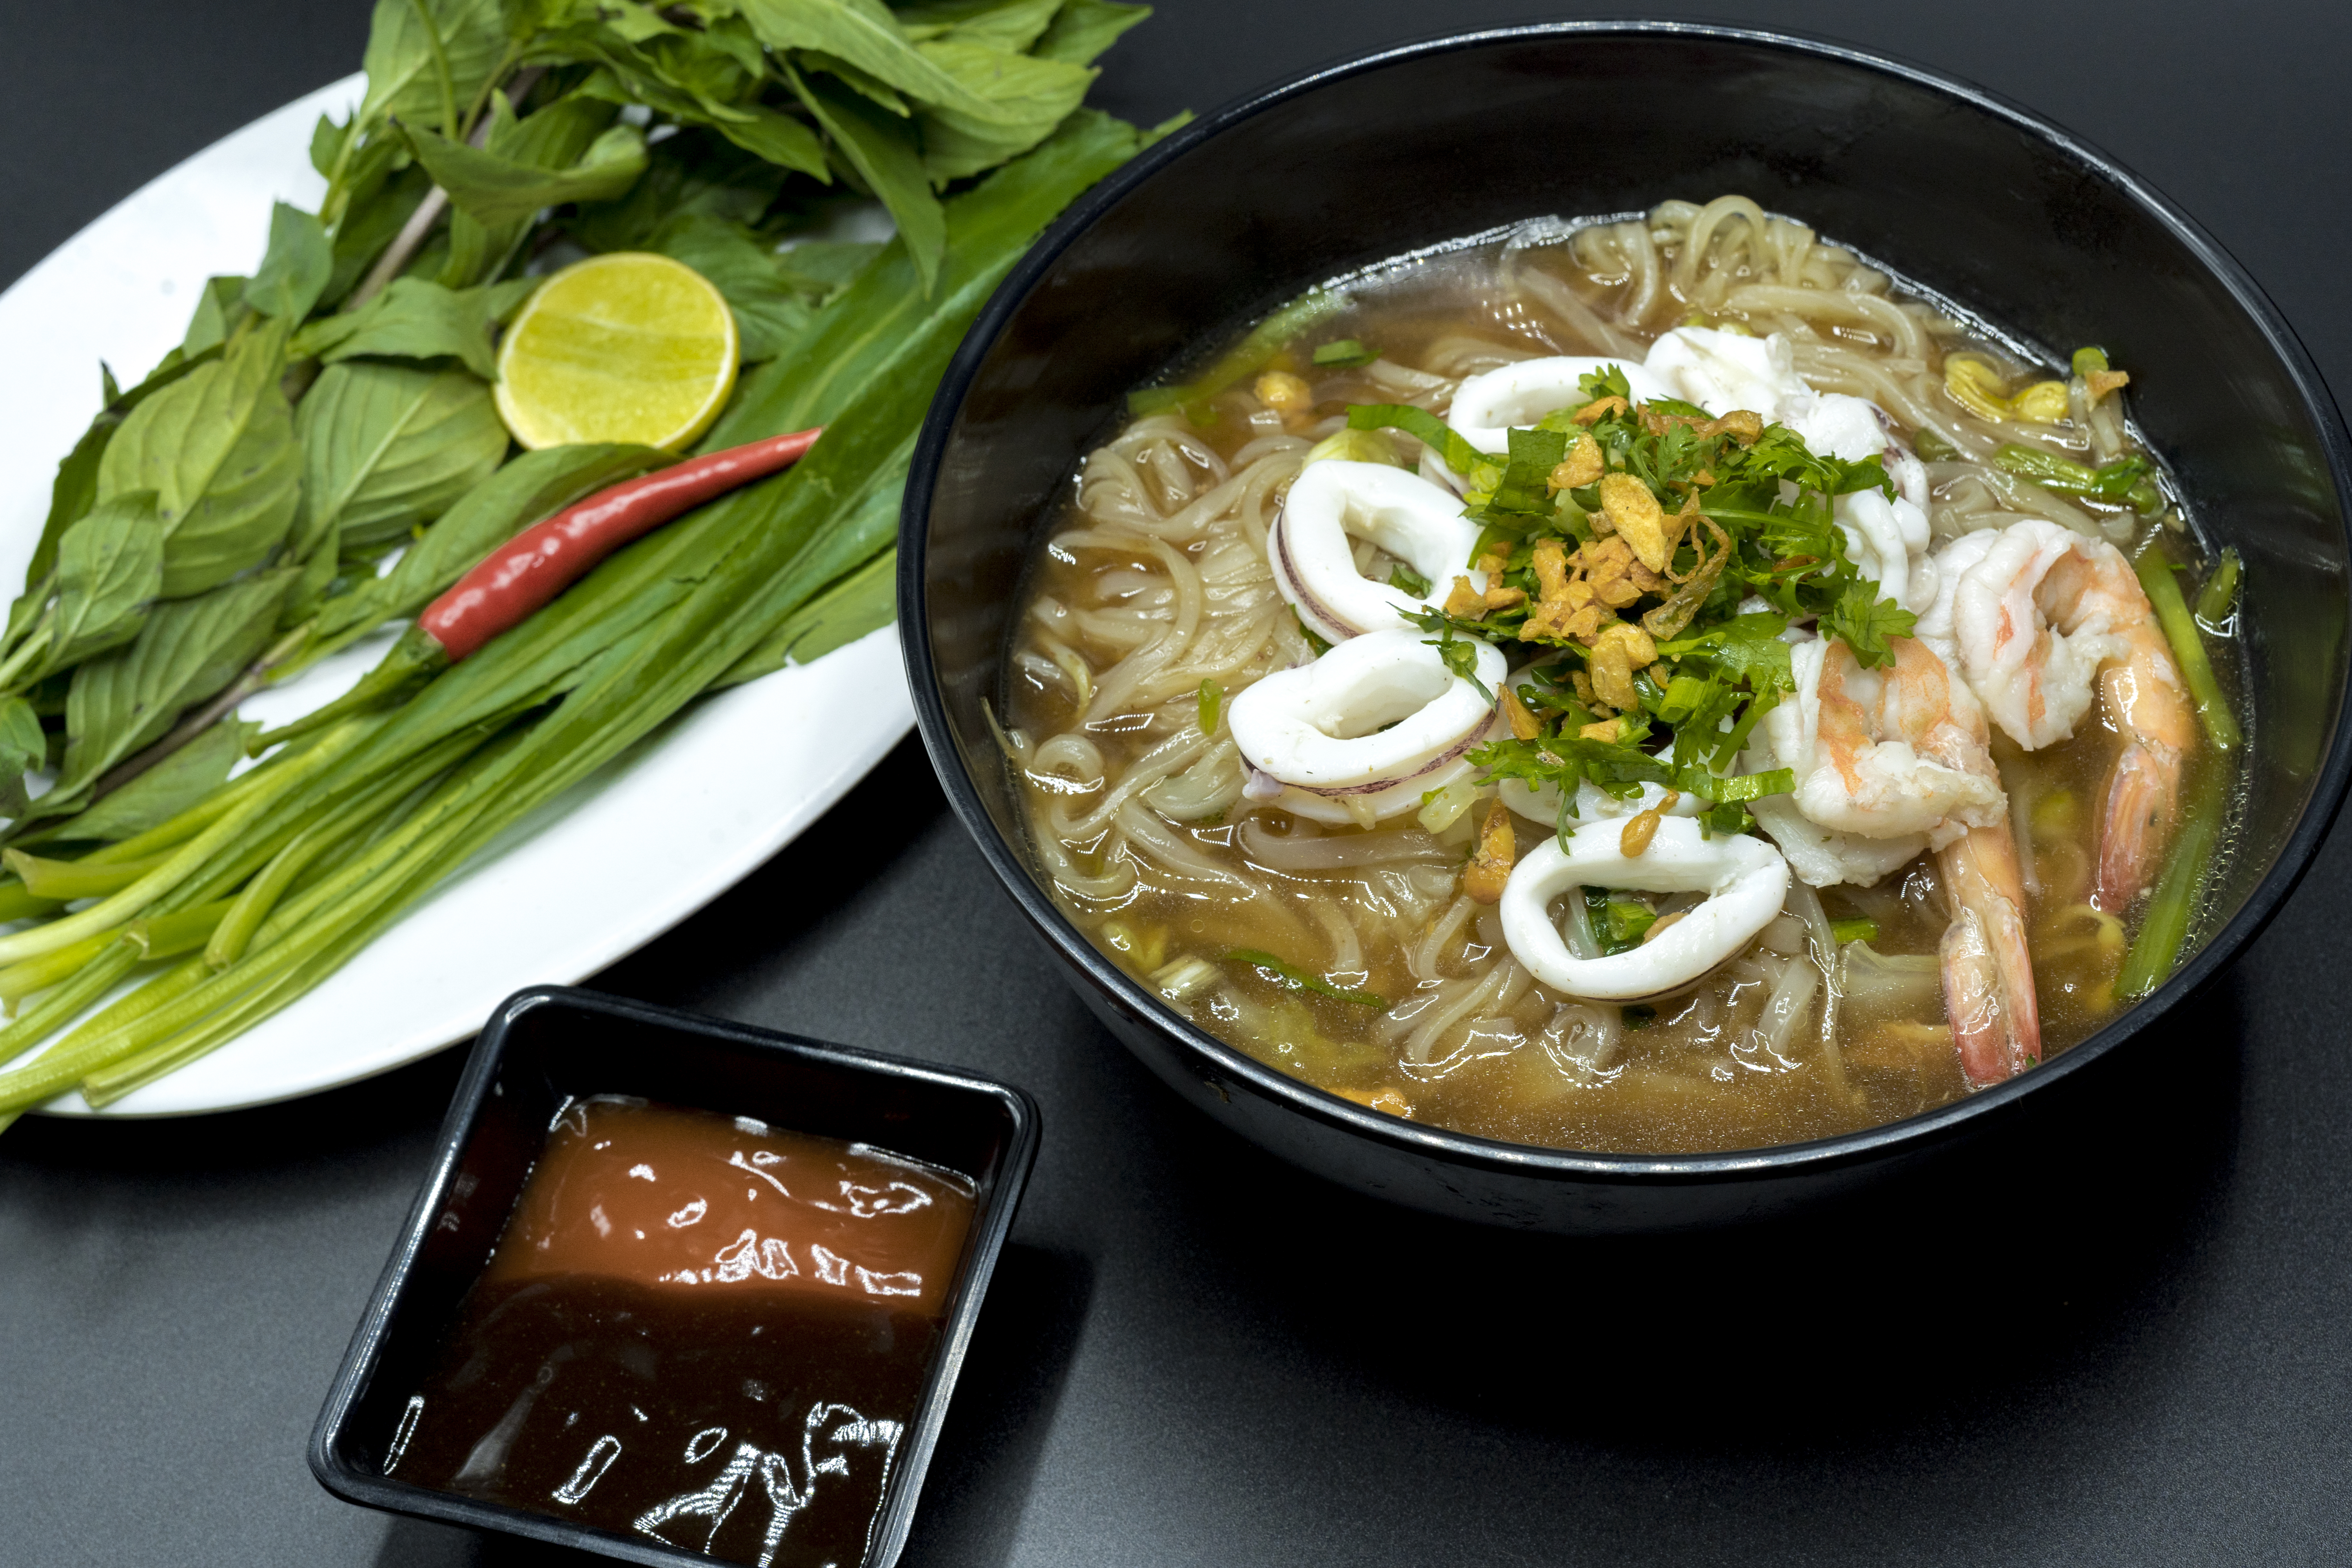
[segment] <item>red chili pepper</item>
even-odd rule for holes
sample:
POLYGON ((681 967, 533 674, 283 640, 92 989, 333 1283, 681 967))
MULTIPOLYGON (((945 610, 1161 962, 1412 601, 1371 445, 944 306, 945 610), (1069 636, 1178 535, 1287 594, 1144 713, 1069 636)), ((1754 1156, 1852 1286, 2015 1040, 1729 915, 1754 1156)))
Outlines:
POLYGON ((615 550, 707 500, 788 467, 805 453, 821 435, 821 427, 783 435, 694 458, 602 490, 515 536, 467 574, 424 612, 416 624, 457 662, 528 617, 615 550))

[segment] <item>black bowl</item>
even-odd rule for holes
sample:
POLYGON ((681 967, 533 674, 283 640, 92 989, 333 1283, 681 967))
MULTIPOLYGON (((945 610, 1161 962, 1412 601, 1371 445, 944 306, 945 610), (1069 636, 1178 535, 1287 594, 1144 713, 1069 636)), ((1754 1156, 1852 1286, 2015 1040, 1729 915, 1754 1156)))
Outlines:
POLYGON ((1574 1231, 1689 1226, 1757 1215, 1851 1188, 2016 1121, 2020 1105, 2157 1029, 2259 931, 2305 869, 2344 793, 2347 773, 2347 437, 2310 360, 2250 278, 2181 213, 2103 155, 2018 108, 1933 74, 1823 43, 1706 26, 1572 23, 1497 30, 1402 47, 1309 75, 1223 110, 1165 142, 1066 215, 1001 288, 952 364, 930 412, 907 489, 900 544, 900 623, 921 731, 954 807, 1094 1012, 1167 1083, 1240 1134, 1312 1171, 1420 1208, 1515 1226, 1574 1231), (1260 1065, 1178 1016, 1091 947, 1040 886, 1005 763, 992 742, 981 704, 998 699, 1009 624, 1034 548, 1079 457, 1116 424, 1123 395, 1184 361, 1202 342, 1325 279, 1411 249, 1543 215, 1612 214, 1742 192, 1967 305, 2052 355, 2096 341, 2136 374, 2135 412, 2213 538, 2245 556, 2254 746, 2244 829, 2211 894, 2227 921, 2155 995, 2050 1064, 1938 1110, 1853 1135, 1757 1151, 1687 1156, 1593 1155, 1507 1144, 1380 1116, 1260 1065))

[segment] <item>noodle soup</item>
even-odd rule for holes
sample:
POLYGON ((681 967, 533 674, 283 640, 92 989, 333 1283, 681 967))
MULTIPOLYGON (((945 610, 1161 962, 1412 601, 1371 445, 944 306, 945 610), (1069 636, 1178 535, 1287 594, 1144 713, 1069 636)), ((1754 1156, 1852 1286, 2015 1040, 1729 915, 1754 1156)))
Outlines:
POLYGON ((2211 560, 2126 416, 2127 374, 2088 348, 2061 371, 1793 221, 1729 199, 1664 205, 1642 220, 1539 224, 1328 286, 1208 353, 1192 381, 1137 393, 1129 422, 1086 459, 1045 539, 1004 669, 1001 739, 1026 792, 1033 847, 1063 907, 1106 952, 1202 1027, 1266 1064, 1377 1110, 1501 1140, 1584 1150, 1695 1152, 1818 1138, 1906 1117, 2006 1079, 2082 1040, 2176 964, 2197 919, 2198 870, 2219 856, 2245 722, 2234 707, 2235 560, 2211 560))

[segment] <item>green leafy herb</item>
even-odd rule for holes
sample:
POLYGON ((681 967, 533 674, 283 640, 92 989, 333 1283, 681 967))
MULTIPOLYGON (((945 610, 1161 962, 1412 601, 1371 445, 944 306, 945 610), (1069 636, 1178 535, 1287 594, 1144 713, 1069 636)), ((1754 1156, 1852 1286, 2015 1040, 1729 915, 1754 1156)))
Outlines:
POLYGON ((1612 956, 1639 947, 1659 917, 1648 905, 1640 901, 1612 897, 1608 889, 1589 886, 1581 889, 1591 930, 1604 956, 1612 956))
POLYGON ((928 296, 934 286, 946 243, 945 216, 924 169, 915 130, 908 121, 878 109, 856 92, 786 68, 787 79, 803 104, 811 111, 852 174, 887 206, 915 265, 922 291, 928 296))
POLYGON ((415 524, 429 521, 497 468, 509 443, 484 384, 462 370, 436 371, 380 363, 352 361, 329 366, 305 397, 296 425, 302 449, 303 516, 294 542, 296 557, 304 560, 332 539, 345 554, 394 543, 415 524))
POLYGON ((1344 1003, 1385 1011, 1389 1005, 1386 998, 1368 991, 1341 988, 1317 975, 1299 969, 1269 953, 1256 950, 1238 949, 1225 954, 1225 962, 1244 966, 1264 981, 1290 991, 1309 993, 1344 1003))
POLYGON ((767 360, 784 351, 808 329, 819 300, 832 290, 826 283, 789 269, 771 247, 759 241, 747 227, 702 214, 686 214, 664 223, 645 246, 685 263, 718 288, 726 298, 738 324, 741 360, 747 363, 767 360))
POLYGON ((740 683, 791 664, 805 665, 874 631, 892 624, 896 612, 895 594, 897 560, 895 550, 888 550, 813 598, 782 623, 763 646, 712 683, 714 689, 740 683))
POLYGON ((1389 584, 1416 598, 1424 598, 1431 593, 1431 583, 1402 562, 1394 564, 1388 579, 1389 584))
POLYGON ((499 0, 376 0, 363 62, 369 86, 355 117, 355 124, 373 127, 391 118, 437 124, 456 134, 446 121, 446 106, 453 99, 461 110, 485 90, 507 53, 508 38, 499 0))
POLYGON ((1033 51, 1037 57, 1078 65, 1088 65, 1128 30, 1152 14, 1149 5, 1115 3, 1111 0, 1066 0, 1054 21, 1037 41, 1033 51))
POLYGON ((1301 633, 1316 658, 1319 658, 1329 652, 1333 645, 1320 635, 1294 609, 1294 617, 1301 633))
POLYGON ((37 672, 46 674, 71 668, 88 658, 131 640, 140 630, 163 585, 164 533, 157 520, 154 493, 142 490, 115 497, 76 523, 62 539, 58 558, 58 591, 51 632, 37 672))
POLYGON ((1485 474, 1494 472, 1488 461, 1475 465, 1481 476, 1465 496, 1465 513, 1495 533, 1520 537, 1554 521, 1556 510, 1548 478, 1565 455, 1568 437, 1560 431, 1538 428, 1511 428, 1507 434, 1507 453, 1504 466, 1490 482, 1481 482, 1485 474))
POLYGON ((296 510, 300 458, 294 446, 291 409, 278 384, 286 341, 285 323, 273 321, 262 330, 247 331, 216 360, 203 365, 135 408, 104 450, 96 489, 100 501, 140 489, 155 492, 158 519, 166 532, 163 594, 171 598, 200 593, 267 560, 285 536, 296 510))
MULTIPOLYGON (((459 211, 490 229, 531 219, 542 209, 568 203, 613 199, 626 191, 647 166, 644 134, 631 124, 614 124, 598 133, 569 166, 542 164, 529 158, 521 147, 499 152, 495 130, 491 145, 478 149, 412 126, 408 133, 418 158, 459 211)), ((549 126, 587 121, 598 110, 609 120, 610 107, 571 100, 544 109, 530 120, 549 126)), ((510 120, 502 98, 493 98, 494 115, 510 120)))
POLYGON ((1349 411, 1349 426, 1358 430, 1399 429, 1431 447, 1448 468, 1476 485, 1483 479, 1490 486, 1500 478, 1500 470, 1438 416, 1425 410, 1409 405, 1353 405, 1349 411))
POLYGON ((671 455, 650 448, 625 445, 596 444, 556 447, 522 454, 469 489, 422 533, 384 576, 368 578, 351 592, 327 601, 320 609, 316 633, 322 652, 389 620, 412 617, 500 543, 572 503, 611 485, 667 464, 671 455))
POLYGON ((1312 363, 1327 368, 1353 368, 1370 363, 1380 356, 1357 339, 1338 339, 1318 345, 1312 353, 1312 363))
POLYGON ((1080 103, 1096 73, 1083 66, 1029 55, 955 36, 919 45, 917 51, 987 105, 985 113, 974 113, 946 103, 929 108, 917 116, 925 170, 936 186, 992 167, 1034 147, 1080 103))
POLYGON ((487 381, 496 376, 491 331, 510 317, 541 281, 528 278, 455 290, 426 279, 401 277, 356 311, 327 316, 306 326, 293 340, 293 353, 335 363, 352 358, 458 359, 476 375, 487 381))
POLYGON ((2128 503, 2144 514, 2160 509, 2162 494, 2152 481, 2153 466, 2146 458, 2137 456, 2116 459, 2095 468, 2042 449, 2009 443, 1997 449, 1994 460, 2002 470, 2025 478, 2058 493, 2086 497, 2118 505, 2128 503))
POLYGON ((832 56, 917 100, 989 118, 992 106, 913 45, 880 0, 740 0, 737 7, 761 42, 777 50, 813 50, 832 56))
POLYGON ((246 754, 246 746, 262 728, 258 723, 219 723, 94 805, 58 825, 46 837, 53 839, 110 842, 129 838, 157 826, 194 806, 218 788, 246 754))
POLYGON ((1441 609, 1432 608, 1417 612, 1402 612, 1408 620, 1423 630, 1437 634, 1424 643, 1438 649, 1442 661, 1451 672, 1467 681, 1490 703, 1496 700, 1496 694, 1479 678, 1477 655, 1486 645, 1476 637, 1476 623, 1466 623, 1441 609))
POLYGON ((1927 462, 1942 462, 1954 460, 1961 455, 1958 448, 1931 427, 1924 426, 1913 434, 1912 444, 1918 457, 1927 462))
POLYGON ((1864 667, 1893 664, 1892 640, 1911 636, 1916 624, 1914 613, 1880 595, 1877 584, 1858 578, 1843 584, 1835 604, 1823 615, 1821 625, 1823 635, 1844 639, 1864 667))
POLYGON ((293 574, 281 571, 240 579, 202 596, 158 605, 130 644, 89 660, 76 668, 68 702, 68 744, 61 777, 41 804, 50 813, 77 799, 99 776, 163 733, 186 708, 215 695, 237 678, 274 637, 280 605, 293 574))
POLYGON ((268 248, 259 269, 243 288, 242 301, 254 310, 289 323, 299 323, 310 313, 328 284, 333 269, 332 251, 323 226, 317 217, 281 202, 274 203, 268 248))

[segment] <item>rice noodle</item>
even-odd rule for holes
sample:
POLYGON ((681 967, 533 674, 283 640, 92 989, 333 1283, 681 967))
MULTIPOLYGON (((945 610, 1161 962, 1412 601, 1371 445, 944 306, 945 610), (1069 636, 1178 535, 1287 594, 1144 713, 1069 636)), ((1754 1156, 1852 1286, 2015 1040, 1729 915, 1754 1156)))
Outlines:
POLYGON ((1423 984, 1433 984, 1439 982, 1438 962, 1446 951, 1461 939, 1462 931, 1477 906, 1465 893, 1457 899, 1418 945, 1412 949, 1409 961, 1410 970, 1423 984))
POLYGON ((1277 837, 1269 831, 1260 815, 1252 814, 1242 818, 1236 828, 1236 841, 1252 862, 1279 871, 1316 872, 1411 861, 1451 862, 1457 858, 1423 829, 1409 826, 1325 837, 1277 837))

